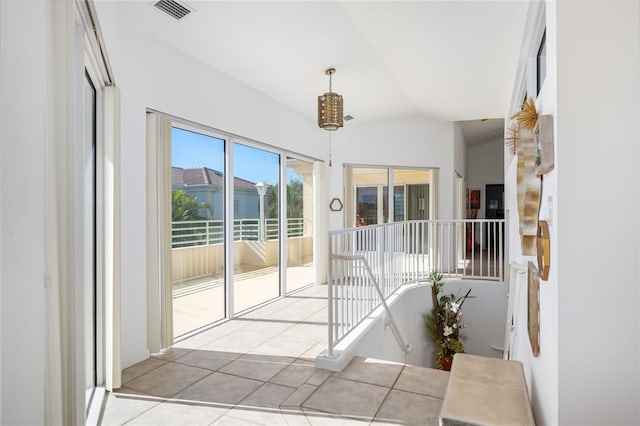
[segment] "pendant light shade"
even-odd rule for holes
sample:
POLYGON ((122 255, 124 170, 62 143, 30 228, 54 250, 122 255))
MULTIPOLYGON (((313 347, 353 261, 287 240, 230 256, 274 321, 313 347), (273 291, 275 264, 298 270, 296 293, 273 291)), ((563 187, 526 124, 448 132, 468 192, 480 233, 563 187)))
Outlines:
POLYGON ((325 72, 325 74, 329 75, 329 91, 318 97, 318 126, 326 130, 333 131, 343 127, 343 100, 342 96, 336 93, 332 92, 332 82, 331 77, 335 72, 335 68, 328 68, 325 72))

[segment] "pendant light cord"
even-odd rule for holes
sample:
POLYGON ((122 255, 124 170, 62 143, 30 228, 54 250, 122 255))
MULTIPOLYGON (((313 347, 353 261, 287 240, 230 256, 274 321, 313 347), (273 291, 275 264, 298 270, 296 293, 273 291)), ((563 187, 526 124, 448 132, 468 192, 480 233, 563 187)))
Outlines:
POLYGON ((332 167, 332 133, 330 130, 329 134, 330 144, 329 161, 329 167, 332 167))

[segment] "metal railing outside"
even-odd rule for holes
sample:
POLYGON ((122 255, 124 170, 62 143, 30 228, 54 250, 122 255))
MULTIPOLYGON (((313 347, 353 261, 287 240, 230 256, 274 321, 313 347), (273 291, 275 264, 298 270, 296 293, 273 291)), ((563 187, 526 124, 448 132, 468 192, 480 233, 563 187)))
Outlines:
MULTIPOLYGON (((222 220, 196 220, 194 221, 180 221, 172 222, 172 248, 186 247, 200 245, 208 245, 222 243, 224 235, 224 224, 222 220)), ((250 219, 236 219, 233 226, 234 232, 234 241, 256 241, 260 239, 260 219, 248 218, 250 219)), ((298 218, 291 218, 287 220, 287 231, 288 237, 300 237, 309 235, 310 223, 310 219, 298 218)), ((265 240, 274 240, 279 238, 279 219, 265 219, 265 240)))
POLYGON ((504 270, 504 219, 486 220, 473 220, 407 221, 332 231, 329 234, 329 277, 328 281, 329 307, 329 354, 333 354, 333 348, 380 305, 374 285, 378 285, 383 298, 387 298, 405 283, 425 280, 432 270, 437 270, 447 277, 502 281, 504 270), (364 266, 365 263, 371 272, 370 277, 364 266))

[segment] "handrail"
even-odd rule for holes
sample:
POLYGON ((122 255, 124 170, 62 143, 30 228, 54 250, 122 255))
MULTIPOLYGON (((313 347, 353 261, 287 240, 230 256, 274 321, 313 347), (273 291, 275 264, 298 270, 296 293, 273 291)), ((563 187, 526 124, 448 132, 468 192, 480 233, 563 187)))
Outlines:
MULTIPOLYGON (((220 219, 214 220, 172 221, 172 248, 180 248, 203 245, 219 244, 223 242, 224 230, 224 221, 220 219)), ((256 241, 260 239, 260 230, 261 226, 259 218, 246 218, 242 219, 233 219, 234 241, 256 241)), ((287 238, 308 236, 312 229, 312 221, 307 218, 287 218, 287 238)), ((277 240, 279 236, 279 218, 266 218, 264 222, 265 231, 263 235, 266 240, 277 240)))
MULTIPOLYGON (((346 255, 330 254, 334 259, 343 260, 356 260, 361 261, 375 289, 387 316, 388 324, 390 325, 395 338, 402 351, 407 355, 412 349, 411 344, 406 344, 398 328, 394 318, 387 304, 384 296, 366 258, 362 255, 346 255)), ((333 357, 333 339, 329 339, 329 355, 333 357)), ((330 334, 332 333, 333 325, 333 318, 331 314, 329 317, 329 326, 330 334)), ((329 306, 332 306, 332 298, 333 294, 329 290, 329 306)), ((329 281, 329 287, 333 284, 329 281)))
MULTIPOLYGON (((330 231, 328 245, 329 274, 328 281, 329 305, 329 353, 331 357, 335 347, 379 306, 378 298, 384 301, 407 283, 417 283, 426 281, 431 271, 437 270, 448 278, 503 281, 505 264, 505 244, 508 240, 504 219, 470 220, 417 220, 389 223, 330 231)), ((405 342, 399 342, 404 349, 405 342)), ((397 333, 397 327, 394 323, 393 327, 397 333)))

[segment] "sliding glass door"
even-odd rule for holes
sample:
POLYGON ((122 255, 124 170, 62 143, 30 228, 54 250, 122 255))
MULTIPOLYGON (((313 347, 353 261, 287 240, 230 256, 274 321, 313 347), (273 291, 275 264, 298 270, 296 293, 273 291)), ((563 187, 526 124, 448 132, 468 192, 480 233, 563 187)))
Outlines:
POLYGON ((233 251, 234 265, 233 283, 234 287, 233 306, 234 313, 240 312, 277 297, 280 295, 280 278, 279 243, 280 239, 279 216, 279 190, 280 158, 278 154, 241 144, 235 142, 233 150, 234 181, 233 185, 234 215, 234 234, 233 251))
POLYGON ((171 210, 172 215, 171 262, 171 276, 173 315, 173 336, 178 337, 219 320, 225 318, 224 239, 224 143, 223 139, 179 128, 172 127, 171 210))
MULTIPOLYGON (((165 244, 163 291, 159 292, 158 306, 163 306, 158 330, 168 330, 166 342, 184 337, 224 319, 231 318, 282 295, 313 283, 315 271, 313 267, 314 163, 265 146, 184 121, 159 115, 163 119, 157 120, 159 152, 165 152, 158 160, 170 175, 171 185, 159 214, 163 222, 171 221, 165 232, 171 231, 170 244, 165 244), (167 216, 171 202, 171 218, 167 216)), ((165 187, 170 179, 166 176, 159 180, 165 187)))
POLYGON ((396 167, 369 167, 345 166, 345 180, 351 185, 346 192, 346 197, 352 216, 346 218, 346 226, 363 226, 375 224, 408 220, 425 220, 433 218, 433 199, 434 195, 431 190, 433 170, 425 169, 415 169, 396 167), (389 194, 389 186, 393 186, 393 194, 389 194))

